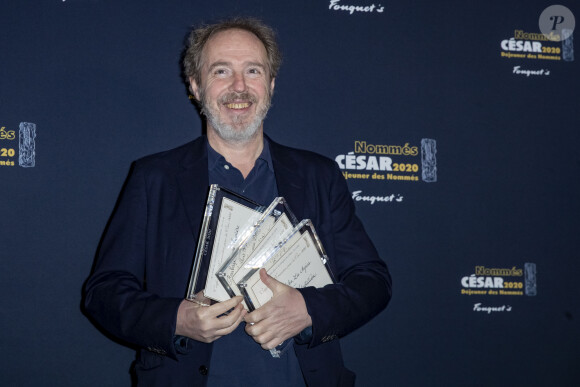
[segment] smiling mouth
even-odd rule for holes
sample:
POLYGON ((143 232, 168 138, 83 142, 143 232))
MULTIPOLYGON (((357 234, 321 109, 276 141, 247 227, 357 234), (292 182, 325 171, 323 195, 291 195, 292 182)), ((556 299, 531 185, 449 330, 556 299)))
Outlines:
POLYGON ((246 102, 242 103, 229 103, 224 105, 227 107, 227 108, 236 110, 245 109, 249 107, 250 105, 250 103, 246 102))

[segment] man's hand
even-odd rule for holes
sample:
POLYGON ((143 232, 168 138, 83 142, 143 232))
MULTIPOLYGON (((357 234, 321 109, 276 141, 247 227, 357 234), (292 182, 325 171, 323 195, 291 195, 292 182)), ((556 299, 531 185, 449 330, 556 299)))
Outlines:
MULTIPOLYGON (((234 331, 247 313, 240 301, 244 298, 237 296, 226 301, 214 304, 210 306, 206 306, 187 300, 183 300, 178 309, 176 328, 175 334, 188 337, 206 343, 210 343, 225 335, 234 331), (227 315, 222 315, 232 309, 227 315)), ((196 295, 196 300, 202 303, 210 304, 210 300, 202 296, 202 291, 196 295)))
POLYGON ((257 343, 261 344, 262 348, 267 350, 272 349, 283 342, 287 339, 296 335, 305 328, 312 325, 312 321, 310 316, 307 311, 306 305, 301 293, 297 290, 281 283, 268 275, 265 269, 260 269, 260 279, 273 293, 273 297, 265 304, 251 313, 247 314, 244 319, 247 322, 245 330, 257 343))

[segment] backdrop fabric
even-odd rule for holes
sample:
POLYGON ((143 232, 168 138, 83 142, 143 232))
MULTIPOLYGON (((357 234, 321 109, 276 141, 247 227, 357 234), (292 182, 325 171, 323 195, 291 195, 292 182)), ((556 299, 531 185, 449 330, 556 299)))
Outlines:
POLYGON ((202 122, 181 76, 180 58, 190 26, 238 15, 254 15, 276 28, 284 58, 264 130, 273 140, 289 146, 312 150, 334 159, 345 176, 359 215, 393 277, 393 298, 388 308, 368 324, 341 340, 346 366, 356 372, 358 385, 427 386, 573 386, 580 378, 580 299, 579 274, 580 162, 579 67, 573 48, 578 45, 571 20, 580 14, 578 2, 564 1, 558 9, 538 0, 490 2, 470 1, 319 0, 282 2, 217 0, 211 1, 20 0, 0 3, 0 186, 3 194, 0 203, 0 363, 0 384, 7 386, 129 386, 134 349, 96 328, 81 310, 81 289, 92 268, 96 250, 132 162, 148 154, 177 147, 202 134, 202 122), (552 36, 542 34, 542 17, 552 17, 552 36))

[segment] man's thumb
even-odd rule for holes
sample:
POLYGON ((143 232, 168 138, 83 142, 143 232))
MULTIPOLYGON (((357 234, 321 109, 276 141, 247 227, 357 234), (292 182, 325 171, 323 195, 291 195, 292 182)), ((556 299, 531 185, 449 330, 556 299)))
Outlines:
POLYGON ((261 270, 260 268, 260 278, 263 283, 275 294, 277 290, 279 285, 281 285, 281 283, 274 278, 267 274, 266 270, 262 268, 261 270))

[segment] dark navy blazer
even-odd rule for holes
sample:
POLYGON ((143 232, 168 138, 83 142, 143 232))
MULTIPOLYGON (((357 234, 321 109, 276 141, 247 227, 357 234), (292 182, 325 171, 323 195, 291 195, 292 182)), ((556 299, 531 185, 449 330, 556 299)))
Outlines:
MULTIPOLYGON (((213 345, 190 340, 180 340, 174 336, 178 306, 185 296, 208 191, 208 171, 205 138, 201 137, 178 148, 146 157, 135 162, 99 250, 94 270, 86 283, 85 306, 87 312, 102 328, 124 341, 141 348, 135 367, 139 385, 162 386, 205 386, 213 345)), ((311 219, 327 252, 337 283, 321 289, 309 288, 300 289, 313 322, 312 337, 308 342, 294 345, 304 378, 309 386, 354 385, 354 374, 344 367, 338 339, 364 324, 386 307, 391 295, 391 279, 385 264, 381 259, 354 212, 354 206, 344 179, 334 161, 315 153, 286 147, 269 140, 279 194, 284 196, 298 219, 311 219)))

